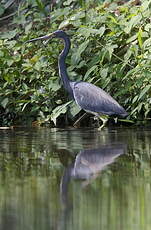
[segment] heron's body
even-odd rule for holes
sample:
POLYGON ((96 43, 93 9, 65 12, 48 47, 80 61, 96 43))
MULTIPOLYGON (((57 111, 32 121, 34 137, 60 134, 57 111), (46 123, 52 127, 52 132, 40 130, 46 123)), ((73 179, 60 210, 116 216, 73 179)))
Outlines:
POLYGON ((62 80, 64 87, 69 93, 70 95, 81 108, 87 112, 91 113, 97 116, 99 116, 103 114, 106 115, 114 115, 123 117, 127 116, 127 113, 123 107, 118 104, 118 102, 102 89, 90 83, 81 81, 75 82, 77 81, 71 81, 68 77, 65 61, 69 51, 70 47, 70 40, 68 36, 64 31, 59 30, 52 33, 52 34, 30 40, 30 41, 43 40, 49 39, 53 37, 62 39, 64 42, 64 48, 60 55, 58 60, 59 74, 62 80))
POLYGON ((77 104, 84 110, 88 112, 92 113, 96 115, 98 114, 99 115, 103 114, 108 115, 119 115, 123 117, 127 114, 126 113, 124 109, 108 94, 102 89, 90 83, 84 82, 71 82, 71 86, 73 91, 74 98, 77 104))
POLYGON ((79 82, 74 81, 74 82, 69 80, 66 68, 65 60, 70 48, 70 40, 68 36, 65 32, 61 31, 60 32, 60 38, 62 38, 64 42, 64 48, 58 59, 59 74, 63 82, 64 86, 69 93, 78 105, 84 110, 93 114, 98 115, 104 114, 107 115, 116 115, 124 117, 127 114, 123 107, 118 104, 113 98, 102 89, 90 83, 86 82, 79 81, 79 82))

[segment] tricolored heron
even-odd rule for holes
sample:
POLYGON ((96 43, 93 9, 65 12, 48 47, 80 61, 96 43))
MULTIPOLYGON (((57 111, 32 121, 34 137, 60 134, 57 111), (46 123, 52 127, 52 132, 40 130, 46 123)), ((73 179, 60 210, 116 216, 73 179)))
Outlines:
MULTIPOLYGON (((112 115, 116 116, 125 117, 127 116, 127 113, 123 107, 114 99, 107 93, 102 89, 90 83, 81 81, 71 81, 68 77, 66 65, 65 61, 69 51, 70 47, 70 41, 69 37, 65 32, 61 30, 58 30, 50 34, 40 37, 28 41, 26 42, 31 42, 39 40, 46 40, 54 38, 58 38, 63 40, 64 44, 64 48, 60 55, 58 60, 59 74, 62 80, 64 87, 69 93, 70 95, 81 108, 87 112, 94 114, 96 117, 100 117, 101 118, 101 115, 108 115, 108 116, 112 115)), ((100 119, 104 122, 103 123, 102 128, 104 126, 107 120, 105 119, 100 119)))

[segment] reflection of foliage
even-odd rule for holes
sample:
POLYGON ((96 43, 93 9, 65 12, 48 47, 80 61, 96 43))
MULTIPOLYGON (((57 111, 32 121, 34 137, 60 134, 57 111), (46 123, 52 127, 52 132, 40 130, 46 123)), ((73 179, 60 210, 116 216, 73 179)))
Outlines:
MULTIPOLYGON (((1 124, 5 125, 13 124, 15 120, 27 124, 34 120, 39 120, 39 123, 51 121, 56 122, 60 114, 71 119, 79 113, 79 108, 72 103, 66 103, 67 99, 66 94, 62 91, 58 77, 57 64, 57 58, 59 53, 62 48, 62 44, 58 42, 48 43, 46 47, 40 43, 23 45, 26 40, 49 33, 59 28, 66 28, 72 39, 72 49, 67 60, 69 74, 72 79, 89 81, 94 83, 101 87, 113 95, 130 113, 130 119, 143 119, 148 117, 150 113, 151 103, 150 95, 151 89, 150 80, 151 76, 150 61, 150 47, 151 41, 150 37, 151 29, 149 18, 150 18, 150 5, 148 0, 145 0, 141 6, 136 6, 130 2, 123 5, 119 5, 115 3, 95 3, 98 1, 79 1, 69 0, 62 3, 62 1, 52 1, 51 5, 49 1, 34 0, 30 1, 20 1, 19 6, 15 5, 13 10, 17 9, 17 14, 11 20, 6 32, 6 27, 0 36, 0 71, 1 77, 0 104, 1 124)), ((4 17, 8 9, 1 11, 1 17, 4 17)))
POLYGON ((43 128, 32 130, 18 130, 10 132, 6 131, 1 133, 0 168, 0 195, 1 199, 0 206, 0 223, 1 229, 6 229, 6 226, 13 223, 10 229, 28 229, 28 225, 32 229, 56 229, 56 225, 60 229, 77 229, 81 230, 86 229, 104 229, 113 230, 121 229, 121 225, 123 230, 132 229, 137 226, 137 229, 150 229, 151 223, 150 215, 145 215, 149 213, 151 200, 150 191, 151 181, 150 158, 151 150, 150 146, 151 140, 150 130, 124 129, 111 130, 111 132, 101 132, 76 130, 72 131, 66 130, 56 132, 53 130, 43 128), (90 149, 101 145, 113 143, 114 141, 128 143, 128 149, 127 153, 121 157, 104 171, 87 186, 83 187, 83 180, 74 180, 70 181, 68 189, 70 206, 61 206, 60 197, 61 192, 59 192, 61 181, 63 174, 63 167, 58 156, 58 152, 57 148, 65 148, 59 151, 59 155, 65 156, 65 149, 71 152, 77 148, 77 153, 84 148, 90 149), (63 214, 60 219, 60 213, 63 209, 63 214), (67 228, 62 228, 63 224, 67 228))
POLYGON ((62 164, 58 162, 60 161, 55 157, 56 153, 47 153, 47 155, 40 152, 36 152, 31 155, 28 155, 24 154, 24 156, 22 156, 18 153, 8 154, 0 154, 0 166, 1 170, 7 174, 14 174, 14 176, 16 176, 20 177, 22 173, 23 174, 26 176, 32 175, 36 173, 40 173, 43 176, 51 170, 51 175, 52 173, 54 177, 56 172, 57 174, 58 169, 60 169, 61 165, 62 164))

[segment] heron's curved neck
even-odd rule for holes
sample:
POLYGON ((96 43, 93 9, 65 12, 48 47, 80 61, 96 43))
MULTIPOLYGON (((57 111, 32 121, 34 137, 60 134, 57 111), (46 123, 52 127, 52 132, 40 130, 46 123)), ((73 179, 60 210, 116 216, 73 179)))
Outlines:
POLYGON ((59 74, 63 82, 63 84, 65 88, 65 89, 69 91, 69 93, 73 93, 71 92, 70 81, 68 77, 66 65, 65 60, 68 54, 70 47, 70 40, 68 36, 66 36, 62 38, 64 42, 64 48, 60 55, 58 60, 59 74))

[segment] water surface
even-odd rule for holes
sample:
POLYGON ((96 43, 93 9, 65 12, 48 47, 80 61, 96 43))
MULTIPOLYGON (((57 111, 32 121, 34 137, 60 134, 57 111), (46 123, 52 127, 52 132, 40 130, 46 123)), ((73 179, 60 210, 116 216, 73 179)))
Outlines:
POLYGON ((90 230, 94 229, 97 230, 131 230, 135 229, 139 230, 150 230, 151 222, 151 163, 150 159, 151 149, 151 129, 133 128, 106 128, 101 131, 94 129, 51 129, 41 128, 39 129, 30 129, 0 130, 0 229, 23 230, 48 230, 81 230, 85 229, 90 230))

